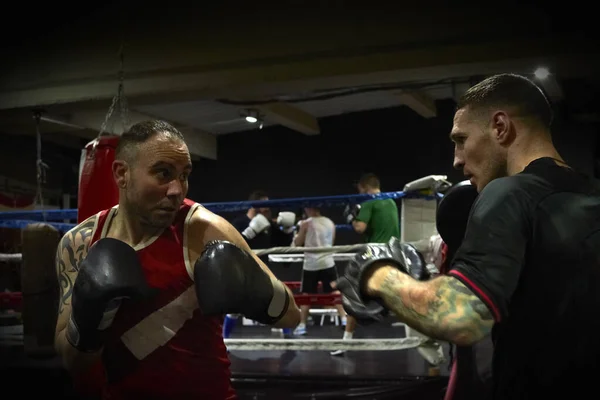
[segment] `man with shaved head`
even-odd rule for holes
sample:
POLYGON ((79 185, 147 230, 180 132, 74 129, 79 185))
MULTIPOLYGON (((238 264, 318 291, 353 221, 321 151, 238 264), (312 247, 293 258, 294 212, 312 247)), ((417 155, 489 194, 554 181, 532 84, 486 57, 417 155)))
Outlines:
POLYGON ((155 399, 190 398, 233 399, 238 398, 230 382, 229 361, 222 335, 223 316, 228 313, 238 313, 261 323, 283 328, 294 328, 299 322, 300 312, 290 291, 251 250, 240 233, 224 219, 186 198, 192 166, 189 150, 181 133, 165 121, 145 121, 132 126, 120 139, 113 165, 113 176, 119 190, 119 204, 90 217, 65 234, 58 248, 56 260, 58 277, 61 287, 59 313, 56 328, 55 347, 78 387, 96 388, 93 395, 114 399, 149 398, 155 399))
POLYGON ((513 74, 499 74, 487 78, 470 88, 459 100, 450 137, 455 145, 454 167, 461 169, 470 182, 448 192, 440 203, 438 229, 444 242, 456 244, 447 274, 422 282, 411 277, 397 239, 381 245, 368 245, 357 254, 337 283, 347 312, 361 319, 378 319, 383 309, 389 309, 409 326, 431 338, 450 342, 463 349, 471 347, 491 335, 494 346, 491 381, 482 387, 468 363, 473 361, 458 354, 456 386, 450 388, 447 398, 463 399, 468 398, 480 399, 586 398, 597 391, 597 380, 600 375, 600 317, 600 185, 598 181, 575 170, 561 156, 553 144, 551 133, 552 109, 543 91, 528 78, 513 74), (464 224, 444 225, 444 221, 455 220, 462 215, 464 224))

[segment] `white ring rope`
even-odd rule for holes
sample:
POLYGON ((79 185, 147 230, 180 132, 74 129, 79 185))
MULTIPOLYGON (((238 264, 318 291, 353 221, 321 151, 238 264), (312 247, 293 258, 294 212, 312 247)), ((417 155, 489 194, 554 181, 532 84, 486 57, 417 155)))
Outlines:
POLYGON ((0 253, 0 262, 18 262, 22 261, 22 254, 20 253, 9 254, 5 253, 0 253))
POLYGON ((224 340, 228 350, 263 351, 269 350, 328 351, 336 350, 373 351, 405 350, 422 346, 428 347, 432 346, 431 341, 420 337, 408 337, 393 339, 388 338, 372 339, 354 339, 350 340, 338 339, 271 339, 267 338, 251 339, 246 339, 228 338, 224 340))
MULTIPOLYGON (((346 253, 359 250, 365 246, 365 243, 340 246, 318 247, 286 247, 286 246, 252 250, 255 254, 259 256, 273 254, 296 254, 303 257, 304 252, 317 253, 324 253, 329 252, 334 253, 339 252, 341 253, 346 252, 346 253)), ((0 253, 0 261, 13 262, 17 262, 22 260, 22 254, 20 253, 9 254, 5 253, 0 253)), ((345 255, 341 257, 349 257, 345 255)))
POLYGON ((365 242, 360 244, 338 246, 320 247, 288 247, 284 246, 280 247, 276 247, 265 249, 256 249, 252 251, 259 256, 271 254, 275 253, 282 254, 301 254, 307 252, 311 253, 342 252, 349 252, 356 251, 361 249, 365 246, 365 242))
MULTIPOLYGON (((268 260, 272 262, 284 263, 287 262, 302 262, 304 259, 304 254, 268 254, 268 260)), ((335 261, 344 261, 351 260, 355 255, 355 253, 334 253, 333 257, 335 261)))
MULTIPOLYGON (((411 337, 392 339, 388 338, 360 339, 345 340, 341 339, 280 339, 258 338, 245 339, 231 338, 223 339, 228 350, 247 351, 271 351, 284 350, 307 351, 328 351, 337 350, 360 351, 391 351, 406 350, 415 348, 433 354, 426 359, 433 365, 439 365, 445 361, 443 354, 436 355, 439 344, 426 338, 415 336, 411 337)), ((24 337, 21 325, 15 329, 0 330, 0 345, 9 346, 23 346, 24 337)))

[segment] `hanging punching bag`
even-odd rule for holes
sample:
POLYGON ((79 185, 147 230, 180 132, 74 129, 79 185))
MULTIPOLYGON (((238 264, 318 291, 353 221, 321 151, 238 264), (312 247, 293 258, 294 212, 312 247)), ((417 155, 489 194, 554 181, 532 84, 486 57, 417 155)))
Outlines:
POLYGON ((113 178, 112 169, 112 165, 115 158, 115 151, 120 137, 112 135, 100 136, 88 143, 82 151, 82 155, 80 163, 79 189, 78 192, 78 224, 92 215, 102 210, 112 207, 118 203, 118 188, 113 178))

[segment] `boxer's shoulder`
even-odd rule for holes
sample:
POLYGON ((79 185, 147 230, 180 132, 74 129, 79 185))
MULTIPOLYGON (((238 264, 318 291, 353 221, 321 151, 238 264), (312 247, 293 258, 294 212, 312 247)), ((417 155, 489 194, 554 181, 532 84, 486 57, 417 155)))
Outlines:
POLYGON ((521 203, 525 203, 532 200, 532 190, 535 184, 529 176, 514 175, 498 178, 493 180, 483 188, 477 197, 476 202, 476 207, 486 204, 504 204, 507 200, 516 199, 521 203))
POLYGON ((187 223, 187 238, 188 248, 195 253, 199 255, 203 250, 205 245, 212 240, 225 240, 230 241, 236 244, 245 243, 243 238, 231 223, 224 218, 210 211, 203 207, 198 207, 189 219, 187 223))
POLYGON ((83 259, 87 253, 92 239, 97 220, 98 215, 92 215, 66 232, 61 239, 58 248, 58 256, 62 258, 68 258, 69 262, 73 268, 77 269, 79 264, 83 259))

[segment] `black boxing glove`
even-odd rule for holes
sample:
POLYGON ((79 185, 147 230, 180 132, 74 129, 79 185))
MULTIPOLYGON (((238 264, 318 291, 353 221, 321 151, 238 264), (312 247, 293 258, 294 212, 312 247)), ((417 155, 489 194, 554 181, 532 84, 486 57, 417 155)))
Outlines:
POLYGON ((369 269, 375 262, 382 261, 387 261, 390 265, 395 266, 403 273, 408 273, 408 263, 403 246, 397 238, 393 237, 387 244, 367 244, 363 246, 349 262, 343 274, 336 282, 336 288, 342 295, 342 303, 344 308, 348 314, 354 317, 362 324, 366 324, 370 322, 381 321, 388 311, 384 305, 377 299, 369 296, 365 294, 366 284, 365 277, 368 276, 369 269))
POLYGON ((103 346, 103 338, 107 330, 111 325, 123 298, 142 299, 150 296, 156 291, 148 286, 136 252, 131 246, 119 240, 111 238, 103 238, 93 244, 84 260, 80 263, 80 270, 73 286, 72 301, 72 309, 66 332, 66 337, 70 344, 82 352, 96 352, 103 346))
POLYGON ((221 240, 216 240, 208 243, 195 265, 194 274, 196 293, 200 309, 204 315, 240 314, 259 323, 270 325, 280 320, 286 313, 290 302, 289 295, 284 284, 272 277, 262 269, 252 255, 230 242, 221 240))
POLYGON ((351 224, 357 217, 359 213, 361 208, 361 204, 354 204, 352 205, 348 204, 345 208, 343 214, 346 223, 351 224))

